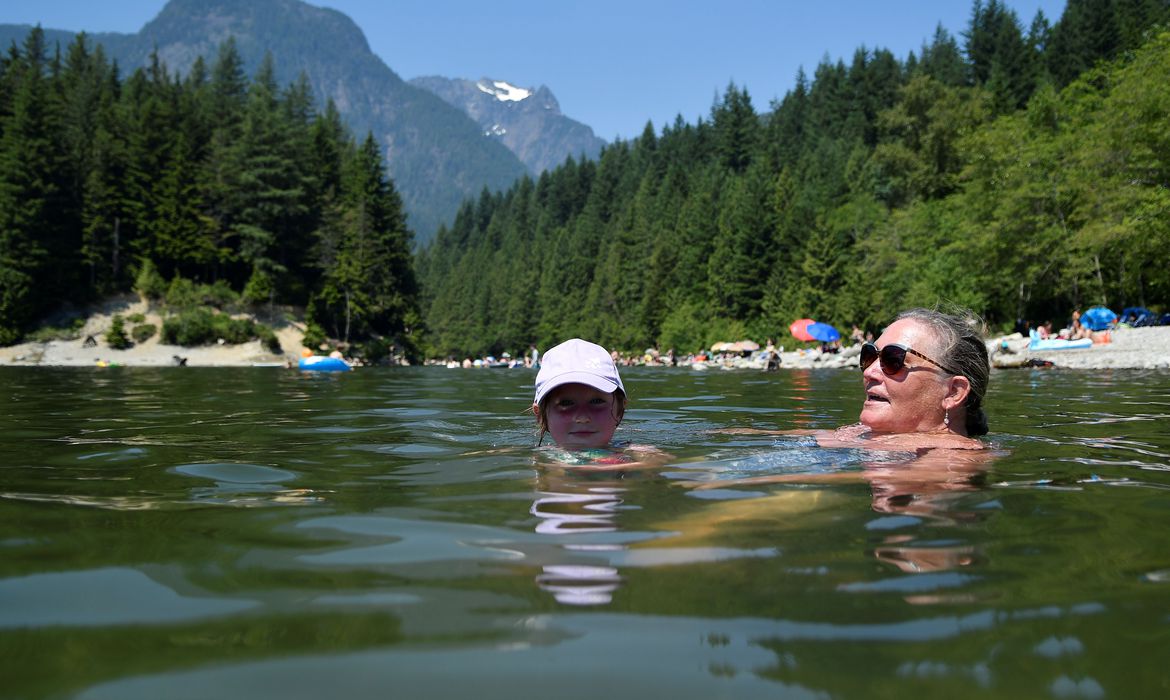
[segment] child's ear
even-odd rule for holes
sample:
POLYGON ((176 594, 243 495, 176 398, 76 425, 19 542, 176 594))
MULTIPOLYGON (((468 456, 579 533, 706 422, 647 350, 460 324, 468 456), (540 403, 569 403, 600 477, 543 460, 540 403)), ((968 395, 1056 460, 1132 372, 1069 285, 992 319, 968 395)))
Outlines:
POLYGON ((531 408, 531 410, 534 415, 534 416, 539 417, 539 409, 538 405, 534 404, 533 404, 531 408))

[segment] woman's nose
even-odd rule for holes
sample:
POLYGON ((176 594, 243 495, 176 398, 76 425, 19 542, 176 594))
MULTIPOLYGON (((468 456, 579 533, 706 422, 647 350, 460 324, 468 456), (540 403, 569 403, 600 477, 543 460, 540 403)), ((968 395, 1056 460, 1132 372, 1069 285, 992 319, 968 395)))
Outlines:
POLYGON ((880 368, 880 360, 875 359, 868 367, 863 370, 863 379, 867 379, 875 381, 880 381, 883 375, 883 373, 880 368))

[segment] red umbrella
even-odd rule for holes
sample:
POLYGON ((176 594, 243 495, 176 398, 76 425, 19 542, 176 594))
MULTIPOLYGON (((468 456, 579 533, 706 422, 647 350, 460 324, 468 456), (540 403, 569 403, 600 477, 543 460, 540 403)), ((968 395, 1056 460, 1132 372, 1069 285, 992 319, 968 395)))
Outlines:
POLYGON ((788 327, 793 336, 799 340, 808 342, 815 340, 808 332, 808 326, 816 322, 812 319, 804 318, 795 321, 788 327))

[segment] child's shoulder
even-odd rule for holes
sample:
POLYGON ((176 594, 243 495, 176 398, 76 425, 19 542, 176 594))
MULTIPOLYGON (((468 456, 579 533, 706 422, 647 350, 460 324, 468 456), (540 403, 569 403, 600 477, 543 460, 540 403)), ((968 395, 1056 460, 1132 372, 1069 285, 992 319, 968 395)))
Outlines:
POLYGON ((645 466, 652 466, 651 462, 656 463, 664 463, 667 455, 656 448, 648 445, 638 445, 621 442, 615 442, 608 447, 571 450, 558 447, 542 448, 541 453, 548 460, 566 466, 601 469, 630 468, 645 466))
POLYGON ((541 455, 552 461, 571 466, 608 465, 621 464, 635 461, 634 457, 626 452, 624 448, 616 447, 606 448, 566 449, 558 447, 542 448, 541 455))

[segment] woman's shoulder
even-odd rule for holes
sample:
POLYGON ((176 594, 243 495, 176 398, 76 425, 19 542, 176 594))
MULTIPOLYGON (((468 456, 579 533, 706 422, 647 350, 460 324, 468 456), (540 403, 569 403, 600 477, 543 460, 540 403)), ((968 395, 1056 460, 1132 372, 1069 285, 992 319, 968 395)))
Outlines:
POLYGON ((986 445, 976 439, 956 434, 912 433, 888 434, 874 435, 870 437, 873 442, 899 449, 938 449, 981 450, 986 449, 986 445))
POLYGON ((824 431, 816 435, 819 446, 825 447, 866 447, 876 449, 904 450, 943 449, 978 450, 986 449, 986 445, 978 440, 953 433, 876 433, 862 423, 842 427, 832 431, 824 431))

